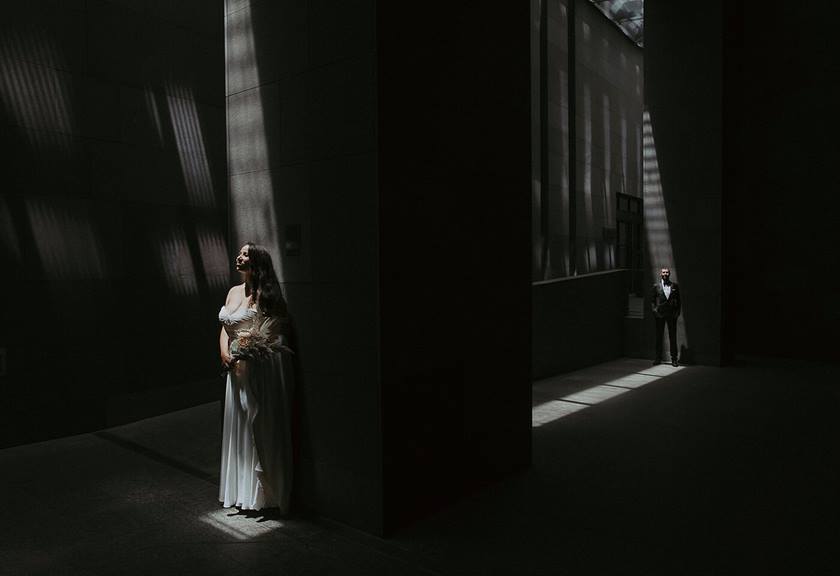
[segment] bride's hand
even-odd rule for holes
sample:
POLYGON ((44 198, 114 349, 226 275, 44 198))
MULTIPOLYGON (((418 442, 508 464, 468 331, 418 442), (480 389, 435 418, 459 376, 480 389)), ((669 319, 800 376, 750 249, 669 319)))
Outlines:
POLYGON ((235 362, 235 360, 230 354, 226 352, 221 352, 221 360, 224 367, 228 369, 232 367, 235 362))

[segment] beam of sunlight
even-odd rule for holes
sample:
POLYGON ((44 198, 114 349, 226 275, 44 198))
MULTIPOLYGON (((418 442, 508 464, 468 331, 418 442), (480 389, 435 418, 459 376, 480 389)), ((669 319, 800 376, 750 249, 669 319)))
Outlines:
POLYGON ((640 66, 637 63, 635 66, 635 88, 636 96, 640 98, 642 97, 642 75, 640 66))
MULTIPOLYGON (((541 216, 544 209, 542 204, 541 191, 541 179, 534 177, 532 180, 532 204, 532 253, 533 251, 532 259, 534 270, 540 270, 543 266, 543 243, 548 241, 543 234, 541 220, 541 216)), ((548 273, 546 266, 546 273, 539 280, 545 280, 548 273)))
POLYGON ((630 389, 638 388, 660 378, 667 374, 658 373, 654 373, 650 371, 643 371, 624 376, 610 381, 607 384, 612 387, 616 387, 630 389))
POLYGON ((236 509, 230 508, 222 508, 200 516, 199 521, 221 531, 237 540, 247 540, 268 534, 284 526, 279 520, 269 519, 257 519, 248 515, 238 513, 236 509))
POLYGON ((232 207, 231 214, 233 221, 233 239, 236 249, 245 241, 253 241, 266 247, 275 263, 275 269, 281 283, 285 280, 279 245, 279 235, 274 203, 274 192, 270 170, 261 170, 237 177, 232 183, 230 192, 232 207))
POLYGON ((253 32, 251 6, 248 2, 238 13, 236 19, 228 16, 225 24, 227 28, 225 42, 225 54, 227 66, 227 87, 228 95, 232 93, 231 87, 253 87, 261 85, 259 69, 256 60, 256 46, 253 32))
POLYGON ((15 229, 11 214, 4 197, 0 196, 0 240, 5 252, 13 261, 18 262, 21 260, 21 249, 15 229))
POLYGON ((638 123, 634 123, 635 139, 635 155, 636 181, 637 191, 643 195, 643 176, 644 172, 642 155, 643 145, 642 126, 638 123))
POLYGON ((56 280, 100 279, 106 278, 106 261, 102 244, 91 224, 90 218, 84 206, 73 206, 57 204, 53 202, 47 203, 44 199, 30 198, 25 200, 27 214, 42 266, 48 278, 56 280))
POLYGON ((628 160, 628 130, 626 112, 624 104, 620 99, 619 102, 620 126, 621 169, 621 173, 620 178, 619 191, 626 194, 627 192, 628 160))
POLYGON ((209 287, 216 289, 224 289, 228 284, 233 262, 229 262, 224 237, 220 231, 200 226, 197 232, 200 253, 202 264, 209 287))
MULTIPOLYGON (((678 282, 678 269, 674 254, 658 160, 650 113, 646 109, 643 114, 643 180, 644 216, 651 278, 658 279, 660 267, 670 267, 672 279, 678 282)), ((684 313, 678 318, 677 331, 678 341, 688 347, 689 343, 685 330, 684 313)))
MULTIPOLYGON (((568 239, 569 233, 569 220, 568 216, 570 212, 569 185, 569 155, 568 151, 569 141, 569 111, 568 100, 570 96, 569 88, 568 71, 562 68, 559 72, 559 84, 560 90, 559 99, 567 104, 560 107, 560 118, 563 149, 560 161, 560 179, 559 183, 560 193, 560 209, 558 213, 557 233, 568 240, 562 242, 562 252, 556 256, 558 260, 562 258, 562 275, 566 276, 571 266, 570 248, 568 239)), ((565 6, 562 11, 565 23, 565 6)))
POLYGON ((611 163, 612 157, 611 116, 611 108, 609 95, 604 92, 602 102, 603 126, 603 137, 604 147, 603 151, 604 197, 604 218, 608 223, 613 221, 613 212, 610 200, 612 196, 611 183, 611 179, 612 167, 611 163))
MULTIPOLYGON (((612 207, 612 201, 613 195, 611 187, 612 172, 611 159, 612 152, 611 113, 610 96, 605 92, 602 97, 603 133, 603 164, 602 191, 603 213, 605 225, 612 226, 615 220, 612 207)), ((610 269, 614 268, 614 241, 603 242, 602 258, 605 268, 610 269)))
POLYGON ((33 148, 69 150, 68 135, 75 133, 75 121, 72 111, 72 78, 69 73, 61 70, 65 64, 53 39, 40 30, 35 30, 30 33, 23 34, 13 31, 0 35, 0 101, 8 116, 21 127, 28 128, 25 134, 33 148))
POLYGON ((561 398, 561 400, 583 404, 593 405, 609 399, 624 393, 629 390, 621 387, 614 387, 610 385, 599 385, 587 389, 561 398))
POLYGON ((591 91, 588 83, 583 83, 583 93, 584 148, 583 161, 584 172, 583 179, 584 205, 585 227, 585 242, 586 269, 580 272, 591 272, 597 270, 597 259, 596 246, 592 235, 595 229, 592 190, 592 169, 593 153, 592 130, 592 112, 591 91))
POLYGON ((161 117, 153 88, 147 86, 144 92, 147 111, 155 128, 159 143, 163 148, 165 141, 161 117))
POLYGON ((209 164, 196 103, 191 89, 170 84, 166 88, 167 102, 184 180, 189 198, 193 205, 211 208, 215 206, 215 197, 209 164))
POLYGON ((173 229, 170 234, 159 241, 160 261, 166 283, 170 290, 180 296, 198 296, 198 290, 197 279, 185 233, 179 229, 173 229))
POLYGON ((247 159, 247 165, 256 167, 256 171, 245 173, 238 170, 231 170, 230 194, 232 227, 232 240, 235 245, 251 240, 266 246, 276 264, 275 268, 280 282, 284 281, 284 268, 280 249, 277 218, 275 213, 274 188, 271 175, 259 72, 250 6, 240 12, 235 27, 228 18, 225 45, 227 85, 254 87, 237 94, 228 96, 228 148, 229 168, 234 167, 243 159, 247 159))
MULTIPOLYGON (((553 398, 535 405, 532 409, 532 427, 536 428, 605 401, 638 389, 652 382, 681 371, 684 367, 680 366, 676 367, 665 365, 658 365, 600 383, 596 383, 590 387, 568 394, 558 393, 559 398, 553 398)), ((534 383, 535 392, 543 395, 555 393, 563 387, 564 383, 572 383, 576 381, 572 376, 561 376, 534 383)))
POLYGON ((588 407, 587 405, 558 400, 554 400, 540 405, 532 409, 532 427, 538 427, 568 415, 584 409, 588 407))

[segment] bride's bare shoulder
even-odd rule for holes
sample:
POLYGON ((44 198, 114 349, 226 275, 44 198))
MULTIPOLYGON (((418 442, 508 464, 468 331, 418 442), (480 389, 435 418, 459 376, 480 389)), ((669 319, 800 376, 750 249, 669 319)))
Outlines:
POLYGON ((231 287, 227 295, 226 300, 226 306, 229 307, 231 306, 229 305, 241 303, 245 296, 245 283, 231 287))

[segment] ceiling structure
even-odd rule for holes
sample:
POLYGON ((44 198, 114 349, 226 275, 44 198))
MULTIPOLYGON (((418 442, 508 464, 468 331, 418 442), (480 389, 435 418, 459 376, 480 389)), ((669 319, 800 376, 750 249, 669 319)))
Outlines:
POLYGON ((589 0, 594 5, 620 28, 627 37, 640 47, 643 47, 643 31, 644 0, 589 0))

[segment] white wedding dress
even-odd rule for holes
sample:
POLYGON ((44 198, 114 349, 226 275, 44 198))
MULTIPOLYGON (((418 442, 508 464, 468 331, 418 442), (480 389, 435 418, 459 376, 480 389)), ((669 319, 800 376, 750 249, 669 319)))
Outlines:
MULTIPOLYGON (((281 514, 288 512, 292 478, 291 402, 293 388, 293 373, 288 351, 272 353, 267 359, 251 360, 240 360, 227 375, 223 425, 219 500, 226 507, 236 506, 244 510, 257 510, 268 507, 279 507, 281 514)), ((230 313, 224 305, 219 312, 219 317, 232 343, 239 330, 262 329, 281 339, 281 343, 285 344, 286 335, 273 333, 280 322, 273 318, 265 318, 256 310, 243 307, 230 313)))

